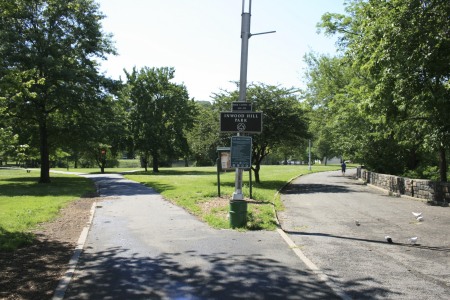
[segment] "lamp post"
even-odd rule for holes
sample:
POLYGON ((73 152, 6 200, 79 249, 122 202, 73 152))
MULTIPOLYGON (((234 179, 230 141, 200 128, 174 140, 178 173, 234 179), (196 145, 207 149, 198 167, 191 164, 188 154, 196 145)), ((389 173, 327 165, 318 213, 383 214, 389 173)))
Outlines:
POLYGON ((309 157, 308 170, 311 171, 311 140, 309 140, 309 157))
MULTIPOLYGON (((247 8, 246 5, 246 1, 243 0, 242 5, 241 35, 241 53, 240 74, 239 97, 239 102, 246 102, 247 82, 248 52, 248 45, 249 39, 252 35, 256 35, 270 33, 274 33, 275 31, 266 32, 254 34, 250 34, 250 28, 251 12, 252 0, 249 0, 247 8)), ((245 227, 246 221, 247 204, 244 200, 242 189, 243 168, 236 168, 235 179, 235 190, 232 196, 232 199, 230 203, 230 221, 231 227, 245 227), (235 210, 239 211, 236 215, 235 210)), ((240 136, 239 132, 236 136, 240 136)))
MULTIPOLYGON (((239 97, 239 102, 246 102, 247 78, 248 56, 248 42, 251 35, 250 30, 251 8, 251 0, 249 2, 248 10, 246 13, 245 0, 243 0, 242 6, 241 35, 241 55, 240 74, 239 97)), ((235 179, 235 192, 233 193, 232 200, 243 200, 242 185, 243 169, 239 168, 236 168, 235 179)), ((236 134, 240 137, 240 132, 236 134)))

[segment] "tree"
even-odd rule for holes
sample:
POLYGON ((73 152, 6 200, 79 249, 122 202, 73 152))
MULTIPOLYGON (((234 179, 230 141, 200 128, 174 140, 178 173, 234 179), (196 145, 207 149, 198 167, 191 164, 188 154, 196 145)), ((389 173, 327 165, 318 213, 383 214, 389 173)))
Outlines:
POLYGON ((64 118, 75 112, 85 111, 102 99, 107 81, 98 71, 98 59, 104 59, 106 54, 114 53, 109 37, 103 33, 100 22, 103 17, 98 10, 98 5, 92 0, 17 0, 15 1, 0 1, 0 38, 2 42, 0 46, 0 98, 6 107, 7 114, 29 128, 30 135, 39 137, 40 160, 41 166, 40 183, 50 183, 49 170, 50 166, 49 157, 51 150, 49 145, 53 142, 57 143, 58 137, 70 134, 70 130, 62 132, 60 126, 64 118))
POLYGON ((214 109, 210 102, 200 103, 196 102, 197 110, 196 108, 197 113, 192 128, 190 128, 187 134, 190 151, 191 154, 195 160, 197 166, 210 166, 214 164, 217 157, 217 148, 220 144, 219 122, 218 119, 219 112, 214 109))
POLYGON ((408 148, 410 156, 415 156, 415 148, 420 140, 421 151, 430 151, 439 159, 440 181, 447 181, 447 164, 446 154, 450 148, 450 87, 448 83, 450 78, 450 37, 448 33, 450 26, 450 2, 445 0, 420 0, 370 1, 354 0, 347 8, 349 15, 327 14, 323 16, 321 25, 328 34, 341 33, 340 43, 346 55, 353 63, 353 67, 362 71, 371 79, 365 87, 371 92, 366 94, 365 105, 370 114, 383 121, 384 136, 408 148))
MULTIPOLYGON (((260 175, 259 173, 263 159, 269 155, 273 149, 280 147, 299 148, 309 136, 306 115, 294 90, 271 85, 259 84, 255 84, 248 87, 247 92, 247 96, 251 103, 254 111, 263 111, 263 126, 262 133, 253 135, 252 156, 253 169, 255 176, 255 182, 260 182, 260 175)), ((237 101, 239 97, 239 91, 236 90, 231 92, 223 91, 214 96, 215 104, 224 110, 229 110, 233 101, 237 101)))
POLYGON ((127 139, 129 138, 128 123, 127 103, 119 97, 106 96, 99 99, 95 103, 91 105, 89 110, 81 112, 72 112, 66 117, 61 122, 60 128, 64 128, 72 134, 58 138, 61 144, 60 147, 70 154, 74 161, 76 161, 81 158, 91 162, 95 162, 99 167, 103 174, 105 167, 112 167, 112 163, 127 147, 127 139), (101 155, 102 150, 107 150, 105 155, 101 155))
POLYGON ((362 162, 365 155, 361 153, 366 142, 366 137, 371 134, 370 128, 366 126, 367 118, 361 109, 360 102, 364 95, 359 89, 364 78, 354 70, 345 57, 333 57, 309 53, 304 57, 308 67, 306 71, 307 87, 303 92, 302 97, 309 106, 310 131, 313 136, 314 151, 322 160, 336 156, 344 157, 348 159, 358 159, 362 162))
POLYGON ((186 135, 186 130, 192 126, 195 113, 195 107, 193 101, 189 100, 188 92, 184 85, 176 84, 169 81, 174 78, 174 68, 151 68, 145 67, 138 71, 135 67, 130 73, 126 72, 127 80, 127 96, 131 104, 130 120, 132 134, 136 150, 140 151, 146 170, 151 155, 153 162, 153 171, 158 172, 159 165, 161 157, 165 156, 171 159, 177 156, 187 156, 189 151, 186 135))

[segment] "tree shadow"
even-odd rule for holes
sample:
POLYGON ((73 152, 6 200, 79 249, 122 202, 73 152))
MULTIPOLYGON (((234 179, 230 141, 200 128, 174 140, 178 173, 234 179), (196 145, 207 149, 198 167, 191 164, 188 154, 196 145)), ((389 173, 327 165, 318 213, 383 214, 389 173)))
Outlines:
MULTIPOLYGON (((349 296, 352 299, 364 299, 368 300, 373 299, 387 299, 395 297, 396 298, 401 298, 402 294, 385 288, 379 287, 383 285, 383 283, 377 280, 372 277, 366 276, 368 277, 362 277, 355 280, 350 281, 342 283, 342 287, 345 291, 345 294, 349 296)), ((331 269, 326 268, 322 270, 334 282, 339 282, 339 278, 335 276, 329 274, 335 271, 331 269)))
MULTIPOLYGON (((24 196, 28 195, 37 197, 50 195, 55 196, 65 196, 72 195, 67 191, 74 191, 77 193, 80 191, 76 187, 85 186, 86 179, 81 177, 51 177, 51 184, 44 184, 38 183, 38 177, 16 177, 12 178, 3 178, 0 191, 0 195, 11 196, 24 196)), ((78 198, 80 194, 73 194, 78 198)))
POLYGON ((326 193, 344 193, 353 192, 352 190, 344 186, 339 185, 325 184, 290 184, 282 190, 282 194, 305 194, 326 193))
POLYGON ((69 243, 64 243, 46 240, 38 235, 33 239, 28 246, 11 251, 0 251, 0 299, 51 299, 52 295, 60 280, 62 275, 66 270, 67 265, 73 253, 74 245, 69 243))
POLYGON ((209 171, 198 169, 200 170, 191 170, 169 169, 160 169, 159 172, 153 172, 152 170, 148 170, 147 172, 143 171, 139 171, 131 173, 127 173, 128 176, 138 175, 139 176, 145 175, 164 176, 170 176, 177 175, 175 176, 192 175, 215 175, 217 171, 213 171, 207 170, 209 171))
POLYGON ((153 257, 141 255, 119 247, 115 247, 99 253, 89 253, 89 249, 83 254, 77 274, 70 284, 65 299, 104 299, 108 298, 121 299, 340 299, 322 282, 318 281, 314 272, 296 269, 272 259, 268 259, 260 255, 232 255, 225 253, 200 254, 194 251, 163 253, 153 257), (200 261, 206 265, 205 269, 188 261, 200 261))
POLYGON ((30 233, 26 232, 12 232, 5 230, 1 225, 0 227, 0 252, 2 251, 7 252, 11 252, 15 249, 19 247, 21 247, 32 244, 34 240, 34 235, 30 233))
MULTIPOLYGON (((365 239, 343 236, 339 236, 331 234, 323 233, 311 232, 291 231, 283 230, 288 234, 292 235, 309 236, 316 236, 333 238, 340 239, 356 241, 369 243, 382 244, 388 244, 386 241, 382 240, 365 239)), ((447 246, 428 246, 419 244, 403 243, 395 242, 395 241, 388 245, 406 247, 417 249, 429 250, 443 252, 450 252, 450 248, 447 246)))
MULTIPOLYGON (((195 251, 164 253, 155 256, 143 255, 122 247, 113 247, 99 253, 90 253, 89 247, 84 250, 74 276, 63 299, 340 299, 331 289, 318 279, 316 274, 293 261, 291 266, 279 261, 255 254, 241 255, 234 255, 224 252, 202 254, 195 251), (208 267, 203 267, 193 262, 200 261, 208 267)), ((68 261, 73 253, 74 244, 35 240, 32 246, 9 253, 0 252, 0 298, 15 299, 51 299, 62 275, 66 270, 68 261)), ((373 286, 374 278, 366 277, 352 281, 341 283, 346 291, 351 291, 351 296, 357 299, 374 299, 392 292, 386 289, 373 286)), ((332 281, 339 282, 339 278, 329 276, 332 281)))
POLYGON ((97 190, 101 196, 107 197, 110 196, 123 196, 146 195, 156 195, 158 190, 159 192, 174 189, 174 186, 167 184, 163 184, 155 182, 147 182, 141 183, 130 180, 120 177, 109 177, 107 175, 103 176, 88 176, 88 178, 92 179, 95 183, 97 187, 97 190))

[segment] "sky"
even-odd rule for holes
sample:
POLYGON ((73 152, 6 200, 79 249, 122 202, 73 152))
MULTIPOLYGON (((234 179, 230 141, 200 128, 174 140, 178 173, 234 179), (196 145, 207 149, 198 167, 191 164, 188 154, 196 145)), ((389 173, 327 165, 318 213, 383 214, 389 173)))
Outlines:
MULTIPOLYGON (((232 91, 237 88, 233 82, 239 82, 241 59, 241 24, 244 0, 98 0, 100 10, 106 17, 102 22, 104 31, 113 35, 113 39, 118 55, 109 57, 102 64, 101 71, 115 79, 121 78, 125 80, 124 69, 130 71, 134 67, 139 69, 145 67, 173 67, 175 71, 174 82, 185 84, 190 96, 196 100, 212 101, 211 96, 223 89, 232 91)), ((306 66, 303 60, 305 54, 311 52, 332 55, 336 53, 336 38, 318 34, 316 25, 325 12, 344 13, 344 0, 253 0, 251 8, 251 34, 276 30, 276 33, 252 36, 249 41, 247 82, 270 84, 288 88, 301 88, 305 86, 304 71, 306 66)), ((249 0, 245 0, 244 12, 249 12, 249 0)))

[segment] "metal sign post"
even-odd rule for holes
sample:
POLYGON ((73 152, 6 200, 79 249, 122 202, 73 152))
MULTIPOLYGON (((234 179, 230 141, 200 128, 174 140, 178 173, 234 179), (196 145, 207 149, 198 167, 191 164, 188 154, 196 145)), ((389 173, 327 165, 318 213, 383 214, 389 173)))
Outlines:
MULTIPOLYGON (((240 69, 239 102, 246 102, 247 80, 248 52, 248 40, 252 35, 250 32, 251 6, 251 0, 249 0, 248 9, 246 13, 246 1, 243 0, 242 5, 241 37, 241 60, 240 69)), ((235 176, 235 188, 230 205, 230 221, 231 227, 245 227, 246 221, 247 204, 244 200, 244 197, 242 191, 243 168, 237 168, 235 176), (240 213, 235 214, 235 210, 240 213)), ((269 31, 271 32, 257 33, 260 34, 272 33, 276 31, 269 31)), ((239 132, 236 136, 240 136, 239 132)))

